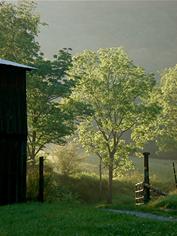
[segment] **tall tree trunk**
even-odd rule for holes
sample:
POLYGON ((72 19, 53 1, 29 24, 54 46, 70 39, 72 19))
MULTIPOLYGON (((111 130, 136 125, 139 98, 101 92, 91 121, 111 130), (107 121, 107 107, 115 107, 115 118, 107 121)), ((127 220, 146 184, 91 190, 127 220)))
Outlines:
POLYGON ((31 157, 30 158, 32 162, 35 162, 35 147, 32 147, 31 153, 31 157))
POLYGON ((100 200, 102 197, 102 158, 98 159, 100 160, 99 165, 99 190, 100 200))
POLYGON ((29 156, 33 166, 35 165, 35 159, 36 145, 36 131, 33 131, 32 134, 31 140, 32 140, 30 144, 29 145, 29 149, 31 149, 30 152, 30 156, 29 156))
POLYGON ((113 173, 113 157, 110 157, 109 169, 109 173, 108 186, 108 194, 107 203, 111 204, 112 202, 112 187, 113 173))

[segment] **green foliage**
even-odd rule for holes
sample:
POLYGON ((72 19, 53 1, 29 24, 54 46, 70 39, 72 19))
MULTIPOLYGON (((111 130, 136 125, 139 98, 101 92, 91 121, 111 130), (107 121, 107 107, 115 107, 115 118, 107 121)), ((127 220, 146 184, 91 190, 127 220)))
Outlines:
POLYGON ((163 152, 173 151, 177 151, 176 147, 177 139, 177 130, 176 126, 177 120, 177 95, 176 91, 177 85, 177 65, 172 68, 166 69, 162 74, 158 86, 152 91, 150 99, 147 101, 150 103, 156 103, 158 108, 157 113, 156 119, 153 119, 151 123, 147 124, 146 127, 142 126, 139 126, 137 131, 141 134, 141 138, 142 144, 150 140, 155 140, 158 147, 158 151, 163 152))
POLYGON ((24 63, 26 64, 34 62, 34 59, 38 56, 39 52, 39 44, 36 39, 38 35, 40 26, 42 25, 40 21, 40 16, 35 12, 36 6, 36 2, 34 1, 23 0, 16 3, 11 3, 3 1, 0 5, 0 57, 6 59, 16 61, 20 63, 24 63))
POLYGON ((52 147, 52 151, 51 155, 53 160, 54 166, 56 172, 61 174, 65 176, 73 175, 79 173, 81 170, 81 164, 83 160, 84 159, 79 156, 79 148, 76 144, 72 143, 67 143, 66 145, 62 146, 58 146, 52 147))
POLYGON ((78 201, 88 203, 96 203, 103 199, 103 202, 106 198, 106 191, 107 183, 105 179, 103 181, 103 191, 101 199, 100 198, 98 186, 99 186, 99 180, 97 176, 93 175, 84 174, 84 173, 77 174, 77 176, 68 176, 60 175, 55 173, 55 176, 53 184, 54 187, 52 187, 51 191, 48 195, 46 199, 48 201, 69 201, 73 202, 78 201))
POLYGON ((154 75, 146 74, 142 68, 134 66, 124 51, 120 48, 113 48, 109 49, 100 49, 98 52, 86 51, 75 57, 73 63, 70 73, 70 77, 75 76, 79 77, 76 87, 71 96, 72 99, 79 100, 84 102, 92 107, 94 114, 89 116, 79 127, 79 133, 81 142, 86 148, 95 152, 102 156, 106 161, 110 154, 115 155, 115 162, 118 158, 125 157, 133 150, 133 146, 125 138, 125 133, 129 132, 142 123, 145 125, 154 115, 153 109, 157 107, 153 104, 149 105, 145 103, 145 99, 147 99, 155 83, 154 75))
POLYGON ((68 49, 63 49, 56 55, 53 60, 45 60, 43 57, 39 57, 36 63, 37 70, 32 72, 29 77, 27 84, 28 122, 28 154, 30 159, 33 161, 40 151, 45 148, 46 144, 51 143, 56 143, 60 144, 65 142, 65 136, 70 135, 73 131, 73 117, 72 113, 62 107, 61 99, 69 95, 73 82, 66 79, 66 75, 67 71, 72 64, 72 60, 70 52, 68 49))
POLYGON ((153 74, 146 74, 143 69, 134 65, 122 48, 112 48, 108 49, 101 49, 96 52, 90 51, 88 50, 81 53, 73 59, 73 66, 70 71, 70 78, 75 79, 76 81, 76 86, 71 96, 72 101, 84 103, 86 107, 91 107, 92 113, 82 122, 78 128, 79 138, 81 143, 87 150, 96 154, 99 158, 101 157, 105 165, 109 168, 110 179, 111 181, 113 169, 127 169, 131 167, 128 157, 129 154, 135 152, 136 148, 134 141, 134 139, 139 146, 142 146, 139 140, 141 138, 141 134, 138 129, 140 127, 144 127, 155 119, 158 111, 158 106, 154 103, 148 103, 147 101, 155 84, 155 80, 153 74))
POLYGON ((38 153, 49 143, 64 143, 64 137, 70 134, 73 130, 72 121, 73 117, 70 111, 62 108, 57 102, 63 97, 67 97, 70 92, 71 86, 73 85, 72 81, 68 81, 66 78, 67 71, 72 63, 70 48, 61 50, 54 56, 53 60, 45 60, 42 53, 40 53, 40 47, 37 38, 40 26, 45 24, 40 23, 40 17, 36 12, 37 1, 33 1, 23 0, 16 3, 8 3, 4 1, 0 4, 0 57, 3 58, 16 61, 20 63, 30 64, 34 64, 37 69, 30 74, 27 79, 27 94, 28 116, 28 155, 29 159, 34 160, 38 153))
POLYGON ((177 196, 176 192, 174 192, 165 197, 161 197, 156 200, 151 202, 149 205, 149 207, 154 208, 169 209, 177 210, 177 196))
POLYGON ((177 120, 177 69, 177 65, 172 68, 165 70, 161 77, 159 95, 159 101, 163 109, 162 112, 160 119, 160 130, 158 143, 161 150, 177 150, 176 148, 177 140, 177 126, 176 128, 177 120))
MULTIPOLYGON (((99 188, 99 178, 97 174, 91 173, 80 173, 76 175, 69 176, 65 176, 54 173, 54 181, 51 186, 51 190, 47 196, 46 200, 51 201, 60 201, 64 199, 69 195, 73 196, 73 201, 78 200, 81 202, 90 203, 96 203, 105 202, 107 198, 107 188, 108 182, 105 175, 103 175, 102 184, 102 193, 100 197, 99 188)), ((119 178, 120 179, 115 178, 113 184, 113 193, 114 195, 113 200, 114 204, 124 205, 134 205, 134 185, 139 181, 141 181, 142 177, 134 173, 132 174, 127 174, 126 176, 119 178)))
POLYGON ((68 187, 69 186, 62 186, 63 185, 54 188, 56 189, 53 192, 53 194, 50 194, 47 199, 47 201, 52 202, 65 202, 76 203, 80 202, 80 201, 79 197, 77 193, 73 193, 68 187))

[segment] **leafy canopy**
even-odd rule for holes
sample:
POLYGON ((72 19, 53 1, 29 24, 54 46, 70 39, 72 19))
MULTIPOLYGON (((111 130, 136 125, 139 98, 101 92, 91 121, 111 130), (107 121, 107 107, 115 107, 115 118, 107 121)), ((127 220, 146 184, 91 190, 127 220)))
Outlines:
POLYGON ((100 49, 96 52, 87 50, 73 58, 73 67, 71 68, 70 75, 71 78, 77 78, 76 86, 71 96, 72 101, 76 102, 81 101, 87 106, 90 106, 93 112, 79 125, 78 129, 80 141, 86 149, 93 152, 102 157, 106 165, 110 165, 110 161, 113 161, 115 168, 128 165, 128 154, 135 150, 135 145, 132 140, 131 137, 138 143, 142 143, 138 139, 137 132, 140 125, 146 126, 151 120, 155 118, 158 108, 155 104, 146 102, 155 84, 155 80, 153 74, 146 74, 143 68, 134 65, 122 48, 111 48, 107 49, 100 49))
POLYGON ((61 98, 69 95, 72 84, 72 81, 68 81, 66 78, 66 72, 72 63, 70 49, 66 49, 60 50, 58 54, 54 56, 53 60, 45 60, 42 53, 40 51, 40 46, 37 40, 41 24, 40 17, 36 11, 37 2, 35 1, 23 0, 16 3, 1 2, 0 7, 0 57, 6 59, 26 64, 34 64, 37 69, 29 74, 27 80, 27 97, 28 119, 28 155, 31 160, 34 160, 37 154, 49 143, 64 143, 64 137, 72 132, 72 117, 69 110, 65 111, 58 102, 61 98))
POLYGON ((173 67, 165 70, 162 75, 161 78, 160 83, 160 87, 157 95, 158 101, 162 107, 162 112, 159 121, 160 126, 159 129, 159 136, 158 143, 161 151, 162 150, 177 150, 176 146, 177 142, 177 89, 177 65, 173 67))
POLYGON ((40 17, 35 11, 36 7, 36 3, 34 1, 25 0, 19 1, 15 4, 6 2, 5 1, 0 4, 0 57, 6 59, 26 64, 34 62, 33 61, 38 55, 40 47, 38 42, 36 41, 39 31, 40 25, 42 25, 40 21, 40 17))
POLYGON ((70 92, 71 87, 73 86, 73 82, 66 79, 66 75, 67 71, 71 65, 72 61, 71 55, 69 50, 64 49, 59 51, 58 55, 55 55, 54 60, 45 60, 41 57, 37 60, 36 65, 38 69, 31 74, 28 80, 27 98, 28 102, 28 152, 30 159, 34 160, 39 151, 45 148, 47 144, 52 143, 63 143, 65 140, 65 136, 69 135, 73 130, 73 120, 72 113, 63 109, 61 103, 60 105, 61 98, 68 96, 70 92))

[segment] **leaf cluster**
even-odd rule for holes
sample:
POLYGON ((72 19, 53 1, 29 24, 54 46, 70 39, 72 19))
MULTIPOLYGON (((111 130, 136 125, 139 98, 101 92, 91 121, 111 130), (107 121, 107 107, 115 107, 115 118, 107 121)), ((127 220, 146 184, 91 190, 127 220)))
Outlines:
POLYGON ((16 4, 3 1, 0 6, 0 54, 1 58, 2 58, 26 64, 34 62, 34 58, 38 57, 40 46, 36 39, 38 35, 40 26, 45 24, 40 23, 40 17, 35 11, 36 6, 36 2, 30 1, 24 0, 26 1, 19 1, 16 4))
POLYGON ((76 102, 82 101, 87 106, 89 105, 93 111, 80 125, 78 129, 81 143, 89 150, 90 149, 103 158, 109 162, 110 157, 116 161, 114 162, 120 163, 120 159, 127 156, 134 148, 133 140, 131 139, 137 140, 137 128, 143 125, 145 127, 153 118, 154 120, 159 109, 156 104, 147 102, 150 98, 150 93, 155 85, 155 79, 153 74, 145 73, 144 69, 134 65, 122 48, 111 48, 107 49, 100 49, 96 52, 88 50, 73 58, 73 66, 70 71, 70 78, 77 78, 75 88, 70 98, 76 102))
POLYGON ((70 111, 65 109, 62 105, 62 98, 67 97, 69 94, 73 85, 73 81, 67 80, 66 75, 67 71, 72 64, 72 60, 70 52, 66 49, 64 49, 59 51, 58 55, 52 60, 46 60, 41 56, 37 61, 36 65, 38 68, 38 70, 32 72, 29 76, 27 86, 28 115, 29 136, 29 153, 32 153, 32 149, 36 149, 35 150, 33 155, 36 155, 41 150, 49 143, 65 143, 65 137, 73 132, 73 115, 70 111), (67 60, 64 63, 64 58, 67 60))

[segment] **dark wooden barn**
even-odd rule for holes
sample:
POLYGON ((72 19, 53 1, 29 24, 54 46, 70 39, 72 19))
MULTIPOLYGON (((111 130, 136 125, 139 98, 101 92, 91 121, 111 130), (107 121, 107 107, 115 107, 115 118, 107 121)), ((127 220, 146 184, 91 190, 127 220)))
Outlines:
POLYGON ((26 71, 33 69, 32 67, 27 66, 16 63, 9 61, 0 59, 0 205, 22 202, 24 202, 26 198, 26 160, 27 124, 26 101, 26 71))

